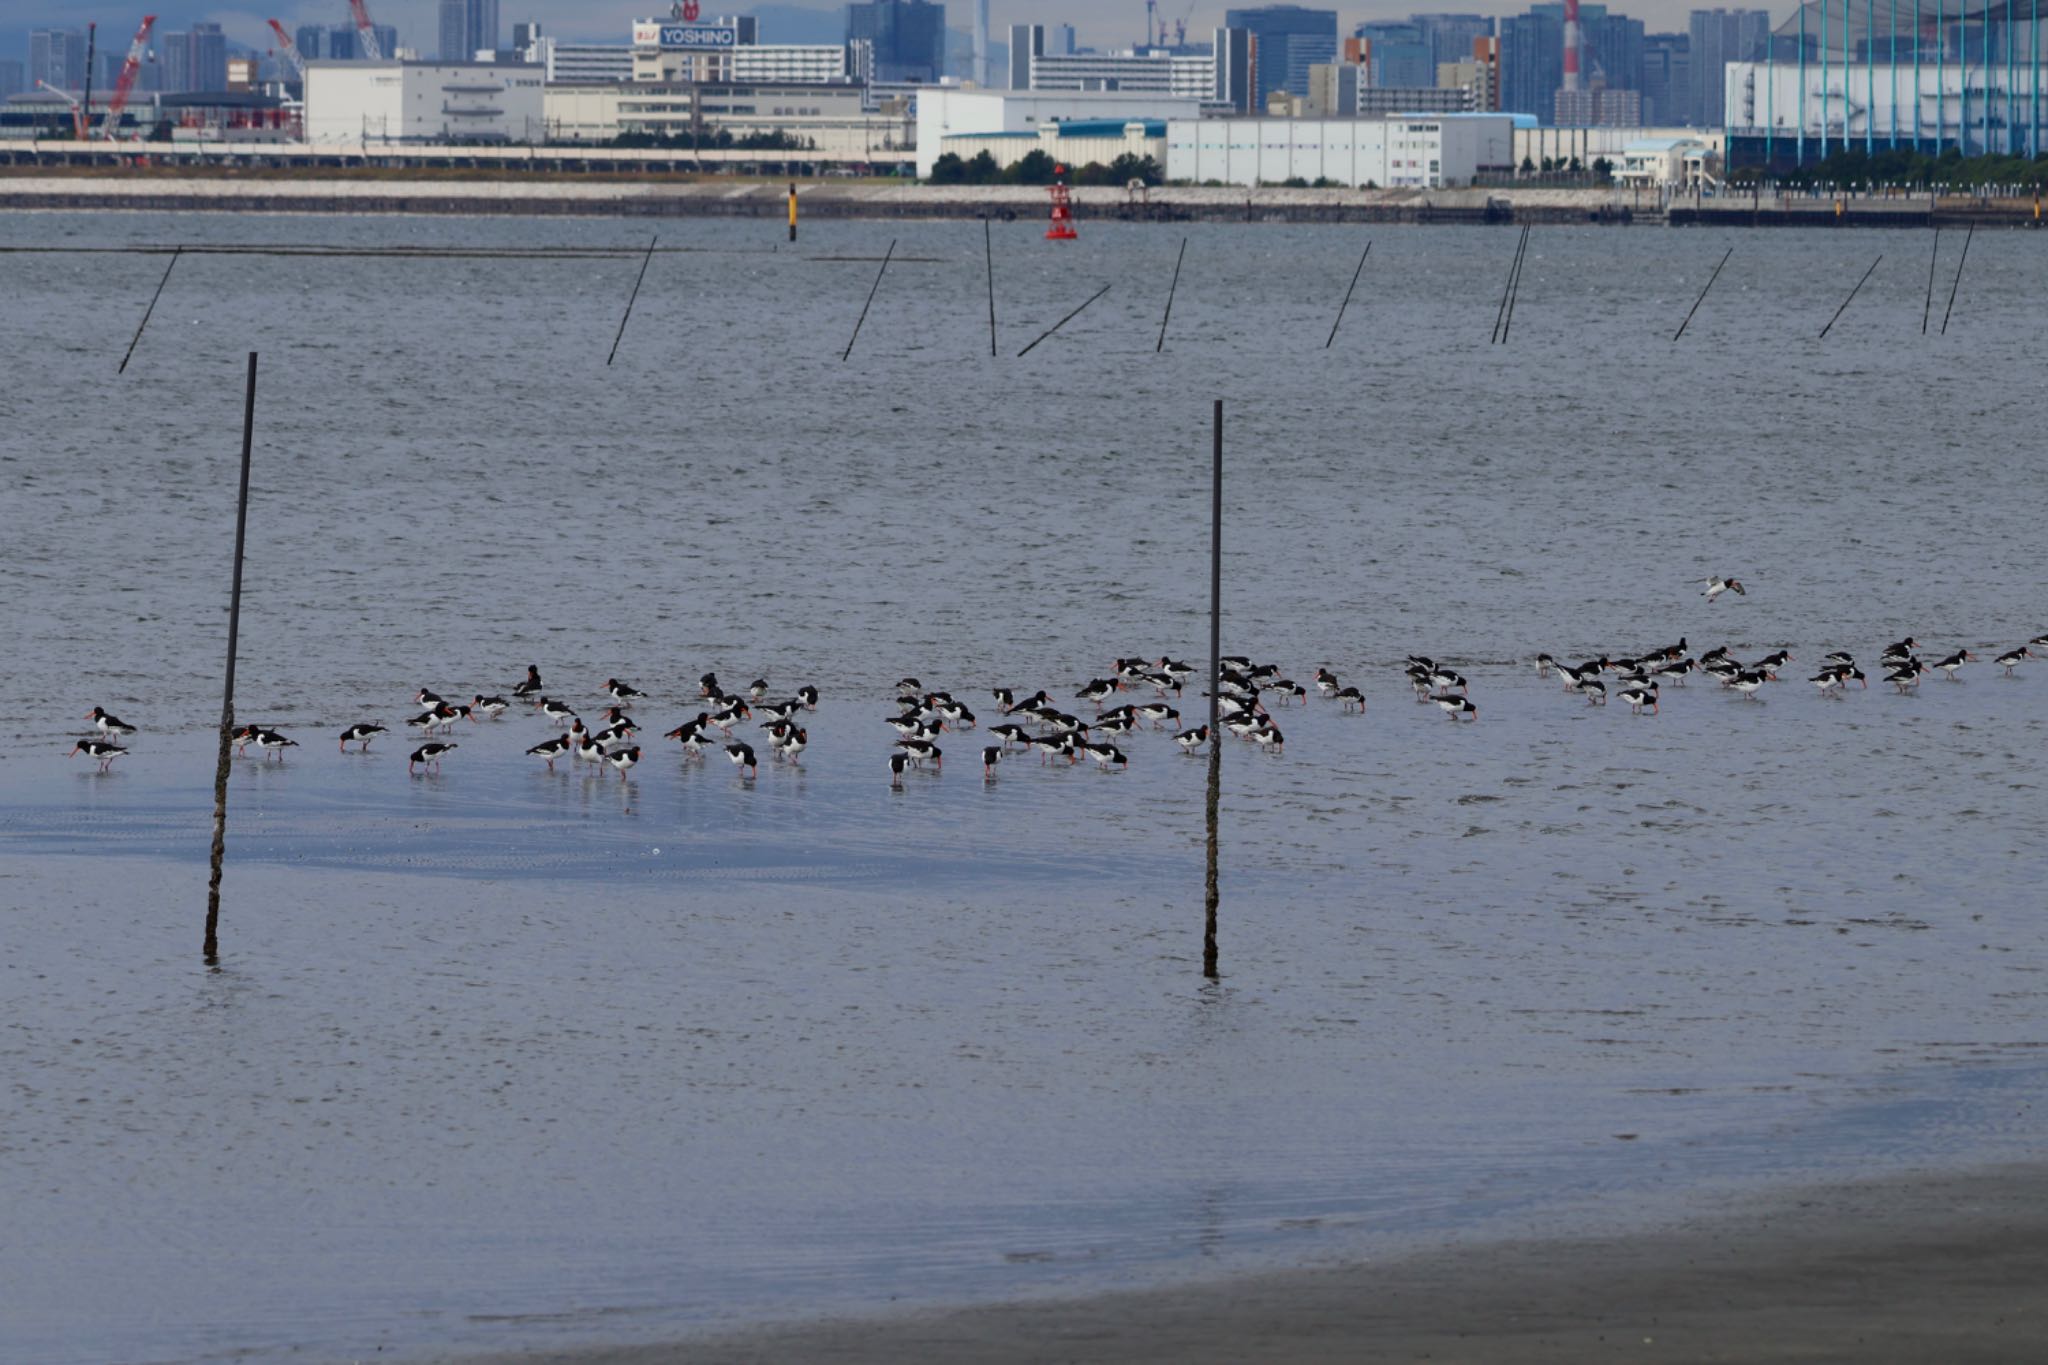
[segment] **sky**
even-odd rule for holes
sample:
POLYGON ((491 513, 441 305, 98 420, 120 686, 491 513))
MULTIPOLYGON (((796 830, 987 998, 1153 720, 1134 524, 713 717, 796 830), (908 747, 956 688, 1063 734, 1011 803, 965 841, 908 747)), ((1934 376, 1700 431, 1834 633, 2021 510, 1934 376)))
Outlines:
MULTIPOLYGON (((270 46, 265 20, 275 16, 287 24, 344 22, 348 13, 347 0, 277 0, 255 6, 215 6, 200 0, 160 0, 154 6, 113 0, 0 0, 0 52, 22 46, 27 28, 48 25, 76 27, 91 19, 121 35, 111 41, 122 46, 146 9, 163 13, 165 27, 203 17, 220 22, 231 36, 252 46, 270 46)), ((1125 46, 1141 38, 1145 21, 1144 0, 991 0, 991 24, 999 31, 1015 22, 1072 23, 1082 44, 1102 47, 1125 46)), ((667 0, 500 0, 503 24, 533 18, 561 37, 625 42, 633 19, 667 14, 667 0)), ((1337 10, 1340 34, 1362 19, 1403 16, 1415 10, 1510 14, 1526 11, 1528 0, 1425 0, 1417 4, 1394 0, 1336 0, 1321 6, 1337 10)), ((432 51, 439 39, 435 0, 367 0, 376 22, 397 26, 405 43, 432 51)), ((1710 6, 1706 0, 1610 0, 1610 8, 1643 19, 1651 32, 1683 28, 1688 10, 1710 6)), ((1159 14, 1169 21, 1187 17, 1191 34, 1206 31, 1220 23, 1226 4, 1159 0, 1159 14)), ((949 0, 948 26, 966 30, 972 23, 973 6, 966 0, 949 0)), ((789 8, 836 14, 844 9, 840 0, 779 0, 789 8)), ((703 13, 751 12, 751 6, 731 0, 703 0, 703 13)))

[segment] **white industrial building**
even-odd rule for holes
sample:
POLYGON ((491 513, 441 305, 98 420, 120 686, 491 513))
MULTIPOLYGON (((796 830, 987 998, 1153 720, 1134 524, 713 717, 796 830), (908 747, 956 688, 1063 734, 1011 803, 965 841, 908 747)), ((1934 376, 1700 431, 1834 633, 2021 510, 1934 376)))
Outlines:
POLYGON ((1469 185, 1481 173, 1506 173, 1512 167, 1513 121, 1510 115, 1470 114, 1376 120, 1260 119, 1173 119, 1168 122, 1166 174, 1170 181, 1200 184, 1212 181, 1244 186, 1322 180, 1353 187, 1438 189, 1469 185))
POLYGON ((1149 157, 1163 169, 1166 158, 1166 124, 1158 120, 1078 120, 1044 125, 1035 132, 956 134, 944 139, 939 154, 953 153, 966 162, 987 151, 1000 171, 1018 163, 1035 150, 1042 151, 1055 162, 1075 168, 1091 165, 1110 166, 1123 156, 1149 157))
POLYGON ((312 144, 441 143, 526 143, 544 140, 544 75, 538 67, 523 63, 385 61, 307 62, 304 90, 306 140, 312 144))
POLYGON ((863 89, 854 84, 708 85, 626 82, 600 86, 568 84, 546 87, 544 105, 547 140, 560 144, 606 144, 626 133, 687 140, 703 133, 729 132, 736 138, 775 133, 802 140, 809 149, 836 156, 859 156, 908 146, 913 131, 909 121, 863 110, 863 89))
POLYGON ((1156 49, 1145 52, 1091 53, 1028 56, 1029 89, 1033 91, 1115 91, 1162 94, 1213 102, 1216 98, 1215 61, 1213 55, 1179 55, 1156 49))
POLYGON ((566 43, 549 36, 539 36, 523 52, 527 60, 542 66, 546 83, 602 84, 631 80, 633 72, 633 51, 627 46, 566 43))
POLYGON ((1203 100, 1108 92, 1004 92, 951 87, 926 88, 916 100, 916 138, 919 178, 928 178, 949 137, 966 134, 1035 133, 1043 126, 1071 121, 1116 120, 1120 122, 1167 119, 1199 120, 1203 100))

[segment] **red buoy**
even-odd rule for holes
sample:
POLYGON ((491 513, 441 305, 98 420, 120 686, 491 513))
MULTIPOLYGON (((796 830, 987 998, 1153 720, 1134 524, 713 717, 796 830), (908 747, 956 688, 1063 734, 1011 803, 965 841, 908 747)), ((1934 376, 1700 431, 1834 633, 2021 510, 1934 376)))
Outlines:
POLYGON ((1078 235, 1073 225, 1069 190, 1064 179, 1067 169, 1063 164, 1055 167, 1056 181, 1049 189, 1052 203, 1051 212, 1051 225, 1046 235, 1047 240, 1076 240, 1078 235))

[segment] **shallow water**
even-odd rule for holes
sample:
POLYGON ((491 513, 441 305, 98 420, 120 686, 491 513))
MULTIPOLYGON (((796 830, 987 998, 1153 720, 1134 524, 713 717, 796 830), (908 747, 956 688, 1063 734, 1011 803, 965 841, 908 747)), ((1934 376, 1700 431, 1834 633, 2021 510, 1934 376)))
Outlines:
MULTIPOLYGON (((1195 227, 1165 355, 1151 352, 1178 233, 1094 226, 1062 251, 1022 223, 996 229, 1003 357, 989 360, 978 234, 971 225, 819 224, 792 254, 746 224, 687 224, 653 265, 615 367, 602 363, 639 262, 184 259, 125 377, 112 377, 160 258, 0 255, 0 481, 10 734, 0 739, 1 1069, 0 1357, 146 1360, 643 1336, 811 1311, 1067 1290, 1381 1250, 1448 1235, 1573 1228, 1733 1187, 2038 1154, 2042 979, 2039 679, 1973 665, 1963 682, 1821 702, 1799 680, 1822 653, 1900 637, 1993 654, 2044 630, 2036 539, 2039 239, 2014 233, 1975 244, 1948 337, 1920 338, 1927 242, 1915 234, 1536 233, 1510 345, 1487 345, 1512 237, 1478 230, 1383 229, 1336 347, 1321 349, 1359 234, 1316 229, 1195 227), (1306 679, 1323 662, 1368 690, 1368 714, 1283 713, 1284 755, 1231 747, 1225 766, 1223 985, 1199 982, 1202 765, 1143 733, 1123 774, 1010 761, 984 783, 975 733, 945 736, 949 765, 888 786, 888 684, 909 672, 980 705, 996 682, 1067 693, 1119 653, 1198 655, 1205 633, 1208 401, 1229 400, 1225 639, 1306 679), (824 689, 803 771, 684 764, 656 741, 630 784, 521 756, 545 732, 530 714, 463 729, 439 776, 408 776, 401 738, 342 759, 323 737, 358 718, 401 719, 413 689, 504 691, 530 660, 580 706, 614 673, 657 694, 639 714, 656 734, 684 716, 698 672, 824 689), (263 352, 239 714, 292 728, 303 749, 235 766, 223 973, 196 971, 244 351, 263 352), (1647 648, 1680 638, 1800 657, 1761 703, 1695 684, 1649 717, 1583 706, 1521 660, 1647 648), (1483 718, 1460 727, 1409 701, 1396 665, 1412 649, 1461 666, 1483 718), (96 701, 146 728, 110 776, 62 755, 96 701), (891 265, 851 361, 838 360, 875 268, 890 239, 925 263, 891 265), (1727 245, 1737 253, 1680 346, 1668 336, 1727 245), (1013 353, 1106 281, 1112 292, 1021 362, 1013 353), (1824 344, 1813 336, 1878 251, 1886 261, 1824 344), (1737 572, 1752 591, 1708 606, 1687 579, 1737 572)), ((627 243, 637 230, 611 223, 23 216, 0 221, 0 242, 627 243)))

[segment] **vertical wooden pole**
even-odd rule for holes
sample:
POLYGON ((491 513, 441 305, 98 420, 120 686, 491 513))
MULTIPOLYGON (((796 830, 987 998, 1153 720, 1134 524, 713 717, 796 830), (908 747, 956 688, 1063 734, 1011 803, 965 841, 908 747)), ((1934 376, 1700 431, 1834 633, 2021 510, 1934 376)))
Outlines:
POLYGON ((1931 312, 1931 299, 1938 257, 1940 229, 1938 225, 1934 230, 1934 239, 1930 257, 1930 262, 1923 313, 1923 336, 1927 334, 1931 312))
POLYGON ((985 252, 991 358, 997 357, 997 331, 995 299, 993 289, 992 231, 988 217, 984 215, 985 252))
POLYGON ((1214 401, 1212 465, 1212 524, 1209 717, 1209 757, 1206 808, 1207 830, 1203 975, 1212 981, 1219 978, 1217 931, 1220 894, 1218 874, 1221 739, 1220 732, 1220 618, 1223 451, 1223 399, 1214 401))
POLYGON ((230 750, 234 724, 234 696, 253 433, 253 421, 259 353, 250 352, 248 360, 227 654, 222 712, 219 733, 208 906, 202 955, 207 966, 219 965, 218 934, 220 890, 224 863, 227 791, 231 762, 230 750))

